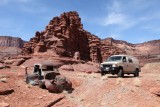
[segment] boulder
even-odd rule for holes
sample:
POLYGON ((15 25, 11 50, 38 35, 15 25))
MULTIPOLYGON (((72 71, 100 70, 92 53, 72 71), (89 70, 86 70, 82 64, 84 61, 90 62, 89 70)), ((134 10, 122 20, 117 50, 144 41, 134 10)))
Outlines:
POLYGON ((66 90, 68 91, 72 89, 72 85, 71 81, 64 76, 60 75, 58 75, 58 77, 57 75, 54 81, 55 85, 56 83, 56 87, 57 87, 59 92, 63 92, 61 91, 66 90))
POLYGON ((15 59, 14 63, 12 65, 16 66, 20 66, 21 64, 25 62, 25 59, 21 58, 22 59, 15 59))
POLYGON ((8 59, 4 61, 4 64, 13 64, 15 60, 13 59, 8 59))
POLYGON ((0 63, 0 69, 9 68, 9 66, 7 66, 4 64, 0 63))

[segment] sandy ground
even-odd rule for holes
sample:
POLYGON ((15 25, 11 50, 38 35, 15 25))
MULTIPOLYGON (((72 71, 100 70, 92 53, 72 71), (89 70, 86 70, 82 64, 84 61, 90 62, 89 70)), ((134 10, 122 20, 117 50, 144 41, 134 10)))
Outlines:
POLYGON ((156 95, 151 90, 156 88, 160 88, 160 71, 159 67, 160 63, 156 64, 158 65, 153 64, 142 67, 142 72, 140 73, 140 77, 133 77, 133 75, 127 75, 123 78, 117 78, 116 74, 115 76, 109 75, 101 76, 100 73, 94 73, 88 74, 80 72, 76 72, 70 71, 71 72, 64 71, 60 71, 61 74, 66 76, 72 81, 74 90, 70 93, 65 92, 57 94, 53 93, 49 93, 47 90, 41 89, 36 86, 31 86, 26 84, 24 80, 24 69, 17 67, 12 67, 9 69, 4 69, 0 70, 0 91, 11 89, 15 91, 11 93, 6 95, 0 95, 0 107, 160 107, 160 96, 156 95), (149 67, 154 65, 157 66, 149 70, 149 67))

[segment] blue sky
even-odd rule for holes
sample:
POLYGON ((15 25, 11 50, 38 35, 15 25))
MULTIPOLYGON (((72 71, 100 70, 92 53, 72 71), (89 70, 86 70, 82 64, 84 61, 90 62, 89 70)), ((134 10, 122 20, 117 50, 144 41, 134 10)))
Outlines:
POLYGON ((36 31, 41 31, 45 29, 45 27, 53 17, 58 16, 64 12, 73 11, 77 11, 81 17, 84 29, 98 36, 102 39, 109 37, 112 37, 116 39, 123 40, 127 41, 131 43, 140 43, 146 41, 157 39, 160 39, 160 5, 159 7, 160 1, 158 0, 0 0, 0 35, 20 37, 25 40, 29 40, 32 37, 34 37, 36 31))

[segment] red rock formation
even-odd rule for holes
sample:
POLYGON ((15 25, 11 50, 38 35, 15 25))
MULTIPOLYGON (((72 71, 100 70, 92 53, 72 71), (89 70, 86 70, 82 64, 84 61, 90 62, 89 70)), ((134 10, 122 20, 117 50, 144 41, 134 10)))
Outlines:
POLYGON ((112 55, 121 54, 126 54, 126 51, 123 50, 119 48, 114 45, 113 44, 113 39, 112 38, 108 38, 101 41, 101 44, 102 42, 101 49, 102 59, 103 61, 107 59, 106 58, 112 55))
MULTIPOLYGON (((83 25, 81 24, 81 20, 77 12, 73 11, 73 12, 64 13, 59 16, 61 17, 54 17, 49 23, 46 27, 44 31, 40 32, 36 32, 35 37, 31 38, 30 41, 25 44, 23 50, 22 54, 30 54, 42 52, 47 52, 51 51, 55 56, 55 54, 60 56, 73 57, 73 56, 76 51, 80 52, 80 58, 83 60, 90 60, 94 62, 100 62, 102 61, 102 57, 106 57, 105 52, 108 52, 108 50, 105 50, 103 45, 105 45, 106 44, 101 45, 101 39, 96 36, 88 32, 83 29, 83 25), (102 52, 101 53, 101 48, 103 48, 102 52), (103 54, 105 55, 100 55, 103 54)), ((111 47, 116 49, 110 49, 116 51, 117 48, 113 47, 111 47)))
POLYGON ((30 54, 36 52, 47 52, 48 50, 52 50, 53 53, 62 56, 73 56, 74 52, 79 51, 82 59, 89 59, 89 51, 87 35, 86 31, 84 30, 83 29, 81 22, 81 20, 77 12, 69 12, 67 13, 62 13, 60 17, 56 17, 51 20, 44 31, 40 32, 36 32, 36 36, 32 38, 31 39, 31 40, 24 45, 23 52, 24 53, 30 54))
POLYGON ((98 36, 93 35, 89 34, 91 35, 88 35, 89 45, 89 54, 92 62, 101 62, 102 58, 101 53, 101 45, 100 38, 96 37, 98 36))

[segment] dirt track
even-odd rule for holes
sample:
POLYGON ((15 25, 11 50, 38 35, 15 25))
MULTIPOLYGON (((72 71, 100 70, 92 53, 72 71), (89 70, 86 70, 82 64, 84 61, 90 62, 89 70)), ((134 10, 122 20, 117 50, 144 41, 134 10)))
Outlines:
MULTIPOLYGON (((105 107, 109 107, 113 106, 118 107, 118 106, 123 107, 151 107, 151 106, 155 107, 159 105, 160 103, 160 98, 151 93, 150 90, 151 89, 156 86, 158 87, 158 84, 160 87, 160 80, 159 82, 160 76, 160 75, 158 75, 142 74, 139 78, 135 78, 132 76, 125 76, 125 78, 118 78, 115 76, 107 75, 103 77, 102 77, 98 74, 89 74, 91 75, 83 74, 77 74, 77 76, 75 76, 73 75, 72 78, 73 79, 78 78, 81 83, 80 85, 76 87, 72 94, 68 95, 69 99, 81 107, 99 107, 97 106, 105 107)), ((73 74, 71 74, 68 75, 72 75, 73 74)))
POLYGON ((0 82, 0 90, 7 89, 13 89, 14 91, 13 93, 6 95, 0 95, 0 107, 2 106, 3 107, 5 102, 6 103, 11 107, 52 107, 50 106, 57 107, 159 107, 160 103, 160 97, 152 93, 152 89, 159 88, 160 88, 160 72, 154 72, 154 70, 151 71, 153 72, 146 71, 148 70, 144 68, 143 68, 139 78, 135 78, 131 75, 132 76, 127 76, 127 75, 123 78, 117 78, 115 74, 115 76, 108 75, 101 77, 99 73, 88 74, 79 72, 73 72, 61 71, 61 74, 66 76, 67 77, 72 81, 74 89, 72 93, 68 93, 64 92, 59 94, 48 93, 48 91, 46 90, 39 89, 38 87, 34 87, 29 85, 26 85, 24 81, 24 74, 23 69, 13 67, 15 68, 0 70, 0 74, 2 75, 3 74, 7 75, 6 79, 6 83, 0 82))

